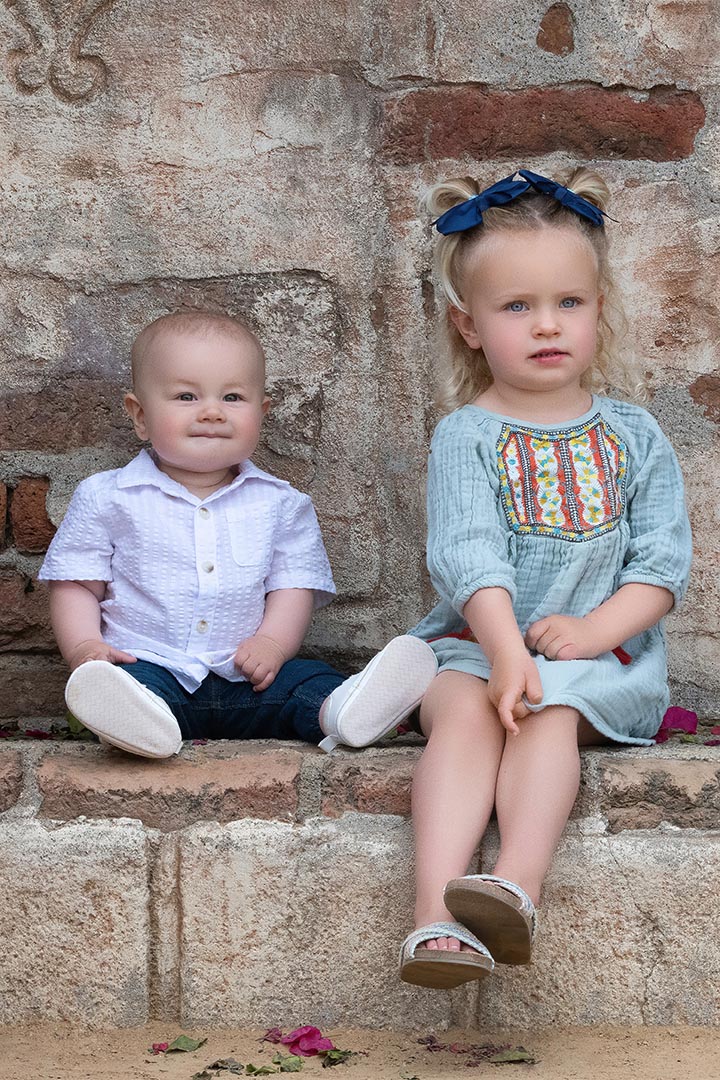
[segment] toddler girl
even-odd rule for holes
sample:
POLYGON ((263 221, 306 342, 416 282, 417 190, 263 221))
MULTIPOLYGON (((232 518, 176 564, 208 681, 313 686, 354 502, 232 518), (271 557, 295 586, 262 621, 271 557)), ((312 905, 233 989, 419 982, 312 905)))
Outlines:
POLYGON ((605 212, 609 192, 600 177, 583 167, 562 185, 523 170, 483 191, 470 179, 436 185, 428 201, 438 232, 437 267, 448 302, 449 398, 453 411, 439 423, 432 442, 428 484, 428 564, 441 602, 412 632, 432 644, 440 668, 422 703, 420 721, 428 742, 413 781, 413 811, 417 852, 416 928, 401 947, 401 976, 406 982, 446 988, 489 975, 495 963, 526 964, 530 959, 541 886, 575 799, 580 775, 578 745, 608 742, 650 746, 668 702, 663 618, 684 593, 692 553, 678 460, 654 420, 642 407, 599 394, 612 389, 633 397, 636 382, 617 356, 613 339, 605 212), (463 875, 495 807, 501 846, 493 874, 463 875))

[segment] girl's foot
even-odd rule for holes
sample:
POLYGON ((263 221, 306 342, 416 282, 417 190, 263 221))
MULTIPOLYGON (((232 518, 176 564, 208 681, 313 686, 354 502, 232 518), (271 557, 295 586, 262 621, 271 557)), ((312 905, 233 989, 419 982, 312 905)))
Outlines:
POLYGON ((411 932, 402 943, 400 955, 400 977, 405 982, 426 987, 448 989, 458 986, 466 982, 486 978, 494 969, 494 961, 486 946, 459 923, 435 922, 411 932), (439 948, 442 941, 462 943, 462 948, 439 948), (434 944, 435 948, 428 947, 434 944))
POLYGON ((349 678, 333 691, 323 704, 320 714, 320 725, 326 737, 318 745, 328 753, 339 744, 355 747, 368 746, 394 730, 419 704, 437 672, 437 661, 434 652, 427 643, 416 637, 404 635, 395 638, 359 673, 349 678))
POLYGON ((481 935, 498 963, 516 965, 530 963, 537 918, 535 907, 527 893, 517 884, 493 875, 477 874, 450 880, 445 887, 444 900, 455 919, 461 920, 473 933, 481 935))

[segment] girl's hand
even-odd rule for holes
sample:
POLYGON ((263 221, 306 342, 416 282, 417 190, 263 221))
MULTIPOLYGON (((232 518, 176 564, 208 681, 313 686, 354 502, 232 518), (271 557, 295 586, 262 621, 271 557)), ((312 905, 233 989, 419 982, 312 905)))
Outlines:
POLYGON ((552 615, 536 622, 529 627, 525 636, 525 645, 552 660, 593 659, 606 650, 606 646, 599 639, 598 629, 587 616, 580 618, 561 615, 552 615))
POLYGON ((69 666, 72 672, 82 664, 92 660, 102 660, 113 664, 130 663, 135 663, 137 658, 127 653, 112 647, 101 640, 89 639, 76 646, 68 660, 69 666))
POLYGON ((488 684, 488 696, 497 711, 500 721, 507 731, 515 735, 520 734, 516 720, 526 718, 531 712, 523 702, 523 695, 531 704, 540 704, 543 694, 541 680, 536 666, 528 652, 524 648, 520 650, 513 649, 497 652, 488 684))
POLYGON ((268 688, 274 680, 280 668, 285 663, 287 658, 283 650, 275 640, 265 635, 256 635, 245 640, 239 645, 234 658, 234 663, 240 671, 251 683, 256 692, 260 692, 268 688))

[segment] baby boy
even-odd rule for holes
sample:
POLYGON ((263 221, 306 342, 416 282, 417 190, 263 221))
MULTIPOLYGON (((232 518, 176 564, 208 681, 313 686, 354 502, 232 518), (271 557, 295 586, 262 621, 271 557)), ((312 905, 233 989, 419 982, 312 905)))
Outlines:
POLYGON ((124 468, 98 473, 79 484, 38 576, 50 582, 51 617, 58 645, 72 672, 65 689, 69 710, 104 741, 141 756, 161 758, 176 754, 184 738, 298 738, 331 749, 339 743, 363 747, 381 738, 414 709, 436 672, 435 653, 417 637, 396 637, 362 672, 347 679, 325 663, 296 659, 314 609, 329 603, 336 591, 311 499, 251 463, 267 408, 263 347, 246 326, 229 316, 191 310, 161 317, 140 332, 132 347, 133 390, 124 399, 138 437, 149 444, 124 468))

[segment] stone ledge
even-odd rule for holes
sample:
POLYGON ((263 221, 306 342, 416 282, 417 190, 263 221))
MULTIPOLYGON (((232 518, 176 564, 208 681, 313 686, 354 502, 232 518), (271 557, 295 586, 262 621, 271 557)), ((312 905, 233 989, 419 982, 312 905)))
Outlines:
MULTIPOLYGON (((335 819, 348 812, 409 817, 412 772, 422 750, 419 740, 408 737, 392 745, 360 751, 338 751, 330 756, 302 743, 252 742, 211 742, 205 745, 186 744, 178 757, 161 763, 133 757, 93 743, 5 741, 0 745, 0 811, 10 812, 23 793, 22 758, 29 759, 23 805, 34 804, 41 818, 56 820, 135 818, 152 828, 170 832, 201 821, 227 822, 248 818, 301 822, 318 814, 335 819)), ((666 745, 653 748, 586 749, 582 753, 582 781, 573 819, 601 819, 609 832, 653 829, 663 821, 679 828, 720 829, 720 749, 696 745, 666 745)))

